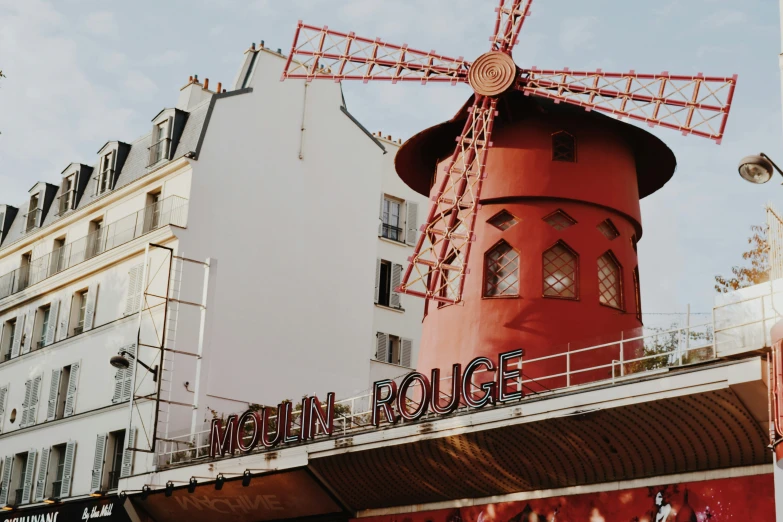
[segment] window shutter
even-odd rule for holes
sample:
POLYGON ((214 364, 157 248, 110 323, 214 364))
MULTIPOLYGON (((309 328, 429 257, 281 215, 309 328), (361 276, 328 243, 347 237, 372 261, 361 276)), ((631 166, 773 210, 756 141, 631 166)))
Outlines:
POLYGON ((37 407, 39 402, 41 383, 42 385, 43 373, 33 379, 31 389, 31 397, 28 412, 28 425, 35 425, 37 421, 37 407))
POLYGON ((69 441, 66 445, 63 470, 63 474, 61 484, 61 488, 60 497, 63 498, 70 496, 70 492, 72 479, 72 475, 75 453, 76 441, 69 441))
POLYGON ((48 401, 46 421, 54 420, 56 416, 57 404, 62 370, 58 368, 52 370, 51 376, 50 391, 48 401))
POLYGON ((407 213, 406 218, 406 244, 413 246, 415 246, 417 242, 417 225, 418 203, 409 201, 406 204, 406 209, 407 213))
POLYGON ((66 393, 66 399, 63 416, 66 417, 73 415, 75 407, 75 402, 77 390, 80 367, 80 362, 76 362, 71 364, 68 386, 66 393))
POLYGON ((35 468, 37 453, 37 449, 30 449, 28 452, 24 478, 22 498, 21 504, 26 504, 30 502, 33 487, 35 468))
POLYGON ((41 454, 35 490, 34 501, 36 502, 40 502, 44 500, 47 479, 48 469, 51 448, 47 447, 42 449, 41 454))
POLYGON ((21 343, 23 336, 24 324, 25 318, 25 314, 19 314, 16 319, 14 334, 14 340, 12 346, 11 354, 12 358, 19 356, 21 347, 21 343))
POLYGON ((400 294, 394 290, 401 284, 402 273, 403 267, 399 264, 392 264, 391 284, 390 295, 390 306, 396 308, 401 308, 400 294))
POLYGON ((91 493, 96 492, 101 490, 102 484, 104 461, 105 457, 105 452, 108 435, 106 433, 97 435, 96 444, 90 489, 91 493))
POLYGON ((68 338, 68 326, 70 314, 70 310, 72 305, 73 299, 72 295, 70 299, 64 298, 62 302, 63 302, 63 309, 60 314, 59 323, 59 333, 58 338, 61 340, 68 338), (66 302, 70 304, 70 306, 65 306, 66 302))
POLYGON ((120 477, 123 478, 131 475, 132 471, 134 452, 131 448, 135 448, 135 441, 136 429, 132 428, 126 435, 126 446, 123 452, 120 477))
POLYGON ((139 311, 141 298, 143 271, 144 266, 143 263, 132 267, 129 271, 128 291, 126 300, 125 315, 130 315, 139 311))
POLYGON ((24 323, 24 335, 23 342, 21 348, 21 354, 25 354, 29 352, 33 343, 32 337, 35 318, 36 309, 34 308, 29 310, 26 316, 24 323))
POLYGON ((9 385, 0 388, 0 433, 4 432, 3 431, 4 423, 4 416, 5 412, 8 393, 9 385))
POLYGON ((382 260, 379 258, 376 259, 375 284, 374 302, 377 304, 379 302, 380 288, 380 277, 382 260))
POLYGON ((7 506, 8 502, 10 483, 14 460, 14 456, 5 456, 2 476, 2 480, 0 483, 0 506, 7 506))
POLYGON ((388 356, 387 354, 388 350, 388 334, 380 332, 377 333, 377 338, 376 359, 383 362, 387 362, 388 356))
POLYGON ((55 340, 55 336, 57 328, 57 320, 59 309, 60 300, 54 300, 50 305, 49 322, 48 320, 47 329, 45 333, 45 345, 47 346, 52 344, 55 340))
POLYGON ((114 383, 114 390, 112 398, 113 405, 122 401, 122 392, 124 380, 125 372, 127 370, 119 369, 115 372, 114 383))
POLYGON ((411 367, 412 359, 412 347, 413 341, 410 339, 406 339, 402 338, 401 341, 401 357, 400 364, 405 367, 411 367))
POLYGON ((173 122, 173 117, 170 116, 168 119, 167 130, 167 138, 169 138, 168 146, 168 150, 166 152, 166 159, 171 160, 173 156, 174 145, 173 140, 173 131, 174 127, 173 122))
POLYGON ((383 234, 383 215, 384 199, 384 194, 382 193, 380 197, 379 214, 378 236, 381 237, 383 234))
POLYGON ((20 424, 20 428, 27 426, 28 422, 29 410, 29 406, 31 401, 32 385, 32 380, 28 379, 25 383, 25 393, 22 405, 22 411, 20 424))
POLYGON ((93 329, 96 309, 98 286, 98 282, 94 282, 89 285, 88 290, 87 301, 85 309, 84 328, 84 332, 93 329))
MULTIPOLYGON (((136 365, 134 359, 130 357, 131 365, 128 369, 124 370, 122 385, 121 401, 131 400, 133 383, 133 372, 136 365)), ((127 352, 134 357, 136 356, 136 345, 135 343, 122 348, 127 352)))

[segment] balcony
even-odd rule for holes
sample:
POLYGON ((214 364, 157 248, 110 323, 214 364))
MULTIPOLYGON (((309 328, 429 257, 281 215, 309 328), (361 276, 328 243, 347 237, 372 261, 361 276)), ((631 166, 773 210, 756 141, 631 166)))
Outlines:
POLYGON ((106 251, 129 242, 141 236, 166 225, 186 226, 188 200, 178 196, 171 196, 108 225, 88 235, 54 250, 50 253, 32 260, 30 263, 0 277, 0 299, 7 297, 62 271, 94 257, 106 251))
POLYGON ((35 209, 31 211, 26 215, 25 233, 29 232, 38 226, 39 226, 41 214, 41 209, 35 209))
POLYGON ((402 230, 401 228, 390 225, 384 223, 382 226, 381 236, 388 239, 395 241, 402 242, 403 240, 402 230))
POLYGON ((170 142, 170 138, 164 138, 156 143, 149 147, 149 160, 148 167, 153 165, 160 161, 169 157, 170 142))

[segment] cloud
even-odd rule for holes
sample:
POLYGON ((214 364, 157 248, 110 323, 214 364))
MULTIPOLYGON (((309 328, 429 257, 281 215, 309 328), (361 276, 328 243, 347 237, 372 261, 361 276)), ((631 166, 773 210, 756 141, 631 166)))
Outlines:
POLYGON ((187 56, 186 52, 171 50, 167 50, 167 51, 149 56, 144 61, 144 65, 149 66, 165 66, 184 62, 187 56))
POLYGON ((713 29, 718 29, 745 22, 747 19, 747 15, 741 11, 733 9, 720 9, 702 20, 701 23, 702 27, 713 29))
POLYGON ((113 13, 106 11, 102 11, 89 14, 84 23, 84 27, 86 31, 94 35, 98 36, 117 35, 119 29, 113 13))
POLYGON ((127 74, 124 83, 124 87, 133 95, 139 98, 147 99, 157 92, 158 88, 155 82, 145 74, 137 70, 130 70, 127 74))
POLYGON ((594 29, 599 20, 596 16, 587 16, 585 17, 572 17, 564 19, 561 23, 560 40, 560 44, 563 50, 569 54, 581 49, 589 49, 593 47, 593 41, 595 37, 594 29))

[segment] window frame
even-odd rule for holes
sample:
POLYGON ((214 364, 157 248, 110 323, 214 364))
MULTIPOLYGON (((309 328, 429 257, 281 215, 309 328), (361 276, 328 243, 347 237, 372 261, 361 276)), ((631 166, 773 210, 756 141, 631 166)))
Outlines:
POLYGON ((570 228, 579 222, 561 208, 557 208, 557 209, 549 213, 542 217, 542 221, 557 232, 561 232, 570 228), (551 224, 548 220, 554 217, 559 214, 563 216, 571 223, 569 225, 558 229, 555 225, 551 224))
POLYGON ((617 256, 610 250, 608 250, 596 258, 596 271, 598 286, 598 300, 600 305, 616 310, 625 311, 624 278, 624 271, 622 265, 617 258, 617 256), (600 259, 607 255, 611 258, 618 268, 618 273, 619 293, 618 291, 619 306, 614 306, 614 305, 602 302, 602 293, 600 289, 601 280, 599 274, 598 263, 600 259))
POLYGON ((0 338, 0 346, 2 350, 2 359, 0 363, 12 360, 11 359, 12 349, 14 340, 16 337, 17 319, 16 317, 12 317, 3 322, 2 340, 0 338))
POLYGON ((634 295, 635 299, 636 311, 635 310, 637 320, 642 321, 642 315, 641 294, 640 289, 639 268, 637 264, 633 271, 634 295))
POLYGON ((551 134, 551 159, 553 162, 568 163, 577 163, 577 141, 575 136, 569 132, 562 129, 551 134), (570 138, 571 150, 571 159, 562 159, 557 155, 556 150, 557 146, 556 141, 560 136, 567 136, 570 138))
POLYGON ((395 242, 405 244, 405 229, 402 225, 404 224, 404 219, 402 214, 405 204, 405 200, 391 196, 387 194, 383 194, 381 213, 381 232, 380 237, 395 242), (397 205, 397 224, 393 226, 390 222, 392 204, 397 205), (397 239, 386 235, 387 226, 390 229, 395 228, 397 232, 397 239), (388 202, 389 210, 386 209, 388 202))
POLYGON ((564 241, 559 240, 542 252, 542 297, 548 299, 557 299, 575 301, 580 301, 580 255, 564 241), (547 288, 546 277, 546 263, 544 259, 545 254, 559 245, 561 246, 573 255, 575 260, 574 278, 574 296, 572 297, 557 295, 547 295, 546 292, 547 288))
POLYGON ((501 232, 504 232, 512 228, 520 223, 521 219, 506 209, 504 208, 490 217, 486 222, 488 224, 501 232), (500 224, 500 225, 493 222, 493 221, 504 215, 508 216, 512 219, 509 219, 500 224), (503 228, 500 226, 508 223, 512 223, 505 228, 503 228))
POLYGON ((518 299, 521 295, 521 279, 520 275, 521 267, 521 252, 506 241, 501 239, 485 251, 483 259, 482 290, 482 299, 518 299), (488 260, 489 255, 500 246, 504 244, 507 245, 511 251, 515 252, 517 256, 517 266, 516 270, 517 274, 517 294, 493 295, 487 295, 488 260))
POLYGON ((98 175, 96 177, 97 184, 96 189, 96 195, 101 195, 112 190, 110 178, 114 170, 116 154, 116 150, 112 149, 103 154, 100 159, 98 175))

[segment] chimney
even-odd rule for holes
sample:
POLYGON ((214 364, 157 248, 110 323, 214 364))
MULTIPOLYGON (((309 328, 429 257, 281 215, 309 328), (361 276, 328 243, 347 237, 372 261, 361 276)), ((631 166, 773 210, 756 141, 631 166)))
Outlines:
POLYGON ((221 86, 222 88, 222 83, 220 82, 218 82, 216 91, 217 93, 221 93, 222 91, 221 86))
POLYGON ((177 109, 183 110, 189 112, 191 109, 205 100, 209 99, 212 94, 211 92, 207 90, 208 84, 208 79, 205 79, 203 89, 199 82, 197 74, 190 76, 187 84, 180 89, 179 97, 176 106, 177 109))

